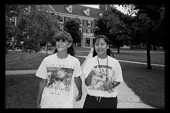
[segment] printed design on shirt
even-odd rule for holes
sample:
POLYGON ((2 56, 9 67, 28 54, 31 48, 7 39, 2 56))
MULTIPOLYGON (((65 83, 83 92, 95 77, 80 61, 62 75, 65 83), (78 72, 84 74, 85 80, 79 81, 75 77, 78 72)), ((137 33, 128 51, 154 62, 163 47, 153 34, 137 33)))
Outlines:
POLYGON ((113 79, 114 77, 114 70, 113 72, 112 70, 112 67, 106 66, 100 66, 100 69, 99 66, 94 66, 94 69, 90 70, 94 72, 94 76, 93 74, 91 85, 90 84, 89 89, 96 90, 104 91, 105 92, 106 91, 111 92, 109 89, 109 91, 105 89, 103 85, 105 82, 109 82, 110 80, 110 83, 113 79), (112 76, 111 74, 110 76, 111 72, 112 71, 113 73, 112 76))
POLYGON ((51 93, 55 94, 60 95, 64 93, 68 93, 71 83, 71 81, 74 69, 70 68, 62 67, 47 67, 47 72, 48 76, 47 81, 48 79, 47 86, 47 87, 51 93))

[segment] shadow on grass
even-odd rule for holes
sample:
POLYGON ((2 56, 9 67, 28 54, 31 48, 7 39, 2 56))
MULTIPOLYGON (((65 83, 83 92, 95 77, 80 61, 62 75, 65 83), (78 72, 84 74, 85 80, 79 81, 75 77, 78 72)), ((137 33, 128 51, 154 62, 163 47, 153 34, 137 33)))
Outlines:
POLYGON ((164 67, 152 66, 152 70, 147 70, 146 67, 148 66, 144 65, 134 64, 130 63, 120 62, 121 66, 122 66, 123 76, 124 80, 128 86, 129 87, 134 91, 136 95, 138 95, 143 102, 153 107, 158 108, 164 108, 164 81, 164 67))
MULTIPOLYGON (((6 80, 5 84, 6 90, 5 94, 6 98, 6 108, 35 108, 35 106, 38 90, 38 85, 41 79, 32 74, 28 74, 26 75, 14 75, 6 76, 6 80)), ((85 58, 80 57, 76 57, 79 59, 81 65, 84 62, 85 58)))
MULTIPOLYGON (((164 108, 164 68, 156 67, 156 66, 151 70, 146 70, 146 65, 140 65, 136 64, 124 63, 120 62, 121 66, 122 66, 123 76, 124 80, 128 86, 129 87, 138 95, 143 102, 153 107, 158 108, 164 108)), ((29 74, 31 75, 14 75, 6 76, 6 108, 35 108, 35 105, 38 88, 39 81, 40 79, 34 75, 29 74)))
POLYGON ((40 81, 40 78, 39 78, 34 75, 12 75, 10 76, 6 76, 6 91, 5 89, 6 96, 5 94, 6 98, 6 108, 35 108, 35 105, 38 88, 38 85, 40 81))

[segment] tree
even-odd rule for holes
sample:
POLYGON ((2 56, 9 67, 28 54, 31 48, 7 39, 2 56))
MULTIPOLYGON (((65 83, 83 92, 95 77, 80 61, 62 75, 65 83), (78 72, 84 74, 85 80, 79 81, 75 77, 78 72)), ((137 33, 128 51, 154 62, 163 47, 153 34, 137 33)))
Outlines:
MULTIPOLYGON (((109 4, 101 7, 104 12, 106 12, 106 16, 109 21, 108 24, 109 27, 111 27, 110 32, 112 32, 114 35, 117 31, 119 35, 120 34, 127 34, 127 36, 129 36, 131 45, 139 43, 141 43, 141 42, 146 44, 147 58, 147 69, 152 69, 151 66, 151 62, 150 55, 151 45, 162 46, 164 47, 165 27, 164 22, 165 24, 165 5, 163 4, 155 4, 151 5, 143 4, 134 4, 129 6, 132 7, 129 11, 137 10, 136 14, 137 15, 133 17, 125 14, 121 13, 113 8, 110 8, 114 6, 109 4)), ((128 5, 124 5, 122 6, 126 6, 128 5)))
POLYGON ((5 40, 6 44, 5 47, 6 53, 8 49, 14 49, 14 43, 15 45, 14 39, 16 32, 16 27, 15 25, 11 23, 11 18, 14 17, 18 16, 20 9, 21 9, 25 6, 19 5, 5 5, 5 20, 6 18, 5 23, 5 40))
POLYGON ((94 34, 95 36, 100 35, 104 35, 108 37, 112 44, 114 41, 115 37, 111 34, 110 34, 109 30, 111 29, 109 28, 108 28, 107 24, 107 20, 105 18, 101 17, 97 19, 95 19, 95 23, 94 34))
POLYGON ((113 37, 109 39, 112 41, 113 45, 114 45, 117 47, 118 51, 119 54, 120 47, 124 45, 128 45, 130 42, 128 41, 132 38, 129 37, 130 32, 131 32, 129 28, 128 29, 128 25, 123 21, 124 18, 124 20, 128 18, 130 18, 130 17, 123 14, 119 11, 115 9, 115 8, 111 6, 113 5, 99 5, 101 10, 102 10, 103 14, 102 17, 104 21, 105 19, 105 22, 104 22, 106 25, 108 29, 107 29, 112 36, 113 37))
POLYGON ((139 9, 138 14, 137 12, 136 20, 133 25, 134 28, 139 41, 145 43, 146 43, 147 59, 147 69, 151 70, 152 69, 151 64, 151 60, 150 55, 151 45, 157 44, 157 46, 160 45, 164 46, 164 41, 165 40, 161 41, 163 37, 163 40, 165 35, 164 21, 165 9, 165 5, 163 4, 156 4, 152 5, 142 4, 135 4, 136 8, 139 9))
MULTIPOLYGON (((48 45, 49 42, 54 42, 53 36, 54 34, 54 32, 58 31, 58 22, 55 16, 52 15, 47 12, 46 11, 42 6, 38 5, 30 5, 30 9, 29 14, 25 15, 24 13, 21 17, 21 20, 18 25, 17 30, 17 36, 16 38, 18 46, 19 47, 23 50, 27 52, 27 51, 31 52, 32 51, 36 51, 36 52, 40 50, 40 45, 41 43, 45 43, 45 45, 48 45)), ((49 48, 46 46, 47 47, 46 50, 49 48)))
POLYGON ((75 19, 72 19, 68 21, 64 24, 64 30, 68 32, 69 34, 70 32, 71 37, 72 35, 73 41, 75 44, 77 43, 80 43, 81 41, 82 33, 81 35, 80 29, 79 31, 80 25, 79 20, 75 19))

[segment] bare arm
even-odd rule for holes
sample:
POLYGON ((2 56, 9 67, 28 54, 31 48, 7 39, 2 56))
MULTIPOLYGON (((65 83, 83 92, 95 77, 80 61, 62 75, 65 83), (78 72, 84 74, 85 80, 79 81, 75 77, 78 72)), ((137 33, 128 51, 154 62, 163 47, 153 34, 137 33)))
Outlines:
POLYGON ((91 83, 93 75, 95 75, 95 72, 92 70, 89 74, 87 78, 85 78, 85 85, 87 86, 91 85, 91 83))
POLYGON ((77 78, 76 76, 74 80, 75 80, 76 87, 77 85, 78 92, 78 96, 76 100, 80 100, 82 96, 82 81, 79 75, 77 78))
POLYGON ((40 83, 39 84, 39 88, 37 97, 36 106, 38 108, 40 108, 40 102, 43 90, 47 83, 47 79, 41 79, 40 83))
POLYGON ((112 82, 113 86, 113 87, 117 87, 120 83, 121 82, 114 81, 112 82))

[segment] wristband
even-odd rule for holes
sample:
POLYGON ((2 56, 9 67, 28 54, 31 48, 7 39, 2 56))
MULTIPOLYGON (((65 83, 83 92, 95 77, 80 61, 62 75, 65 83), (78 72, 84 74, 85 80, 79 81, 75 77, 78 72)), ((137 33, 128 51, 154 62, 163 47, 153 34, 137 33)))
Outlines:
POLYGON ((116 87, 115 86, 113 82, 111 84, 113 85, 112 88, 116 87))

